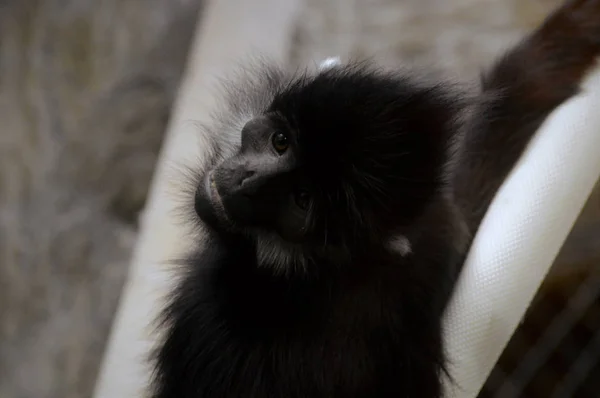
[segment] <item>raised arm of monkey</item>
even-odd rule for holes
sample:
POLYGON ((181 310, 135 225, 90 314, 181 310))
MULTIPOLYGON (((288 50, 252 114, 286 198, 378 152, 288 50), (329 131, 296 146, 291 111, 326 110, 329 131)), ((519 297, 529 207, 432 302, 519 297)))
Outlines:
POLYGON ((228 106, 207 132, 212 141, 212 155, 199 172, 191 205, 207 236, 190 257, 162 317, 164 336, 156 350, 154 378, 151 393, 154 398, 372 398, 403 397, 436 398, 442 396, 440 379, 445 363, 441 332, 441 319, 471 240, 493 196, 544 119, 559 105, 577 93, 578 85, 600 54, 600 0, 569 0, 517 46, 506 53, 482 79, 481 92, 473 99, 444 82, 426 82, 407 74, 383 71, 367 64, 338 65, 318 72, 289 75, 284 71, 266 67, 250 71, 247 81, 230 85, 228 106))

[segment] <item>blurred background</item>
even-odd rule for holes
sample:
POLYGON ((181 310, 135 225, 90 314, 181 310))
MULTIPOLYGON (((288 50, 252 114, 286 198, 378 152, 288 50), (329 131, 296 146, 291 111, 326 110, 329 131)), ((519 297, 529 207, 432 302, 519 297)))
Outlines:
MULTIPOLYGON (((142 209, 203 2, 199 0, 0 0, 0 398, 75 398, 91 396, 113 316, 118 303, 138 231, 138 216, 142 209)), ((388 66, 428 67, 465 82, 476 80, 480 69, 535 25, 556 5, 560 0, 305 0, 294 28, 293 44, 287 59, 291 66, 311 64, 331 55, 371 57, 388 66)), ((527 315, 483 389, 481 397, 600 397, 600 195, 595 191, 527 315)))

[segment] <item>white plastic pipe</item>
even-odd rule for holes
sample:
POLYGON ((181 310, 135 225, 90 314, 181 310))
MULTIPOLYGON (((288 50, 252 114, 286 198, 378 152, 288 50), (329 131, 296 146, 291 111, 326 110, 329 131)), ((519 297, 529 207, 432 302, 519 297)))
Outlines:
POLYGON ((456 384, 446 380, 445 387, 448 398, 467 398, 476 397, 518 325, 569 233, 600 175, 600 65, 590 74, 582 85, 583 93, 568 101, 555 111, 540 128, 527 151, 497 194, 488 211, 476 236, 446 315, 445 339, 451 363, 449 370, 456 384))
POLYGON ((153 342, 151 325, 163 304, 162 299, 167 291, 169 276, 165 262, 179 257, 188 243, 183 233, 185 229, 178 225, 173 213, 172 180, 174 163, 199 164, 198 159, 204 154, 197 138, 199 134, 192 121, 207 120, 214 104, 216 78, 239 66, 236 62, 257 52, 277 62, 285 62, 291 45, 292 29, 300 0, 213 0, 205 2, 195 41, 191 49, 187 69, 167 132, 145 211, 141 220, 141 231, 133 257, 130 273, 115 319, 102 367, 96 385, 95 398, 120 398, 143 397, 148 380, 149 370, 146 359, 153 342))

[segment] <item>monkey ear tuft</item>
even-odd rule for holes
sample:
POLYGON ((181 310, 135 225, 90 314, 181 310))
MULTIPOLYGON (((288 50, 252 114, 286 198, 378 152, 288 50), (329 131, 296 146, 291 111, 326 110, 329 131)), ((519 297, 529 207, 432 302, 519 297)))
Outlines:
POLYGON ((330 69, 341 64, 341 61, 340 57, 329 57, 322 61, 319 65, 319 70, 321 71, 325 70, 330 69))

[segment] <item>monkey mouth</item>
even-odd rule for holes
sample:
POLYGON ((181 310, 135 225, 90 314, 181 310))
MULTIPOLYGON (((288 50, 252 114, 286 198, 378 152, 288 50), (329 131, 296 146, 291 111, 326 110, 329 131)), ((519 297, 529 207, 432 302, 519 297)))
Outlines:
POLYGON ((207 176, 205 181, 206 187, 206 192, 210 201, 213 205, 218 217, 222 219, 223 221, 228 222, 230 221, 224 206, 221 196, 218 191, 216 183, 214 179, 214 173, 212 170, 207 176))

